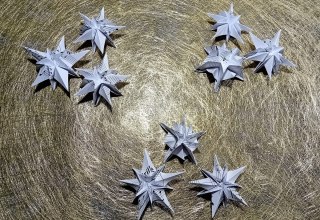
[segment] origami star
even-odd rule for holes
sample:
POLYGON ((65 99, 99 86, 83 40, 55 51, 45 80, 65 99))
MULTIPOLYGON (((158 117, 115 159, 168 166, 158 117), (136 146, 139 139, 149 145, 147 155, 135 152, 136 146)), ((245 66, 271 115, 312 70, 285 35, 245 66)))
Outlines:
POLYGON ((221 13, 217 14, 208 13, 208 16, 216 20, 216 24, 213 25, 213 30, 217 30, 216 35, 215 33, 214 38, 221 36, 226 36, 226 40, 229 41, 230 36, 233 37, 242 43, 244 43, 241 37, 241 31, 250 32, 251 30, 249 27, 245 26, 240 23, 240 15, 236 16, 234 13, 233 7, 233 3, 231 3, 231 7, 230 7, 229 11, 219 12, 221 13))
POLYGON ((227 167, 222 168, 219 164, 217 157, 215 156, 214 162, 213 173, 203 170, 201 170, 205 178, 203 179, 192 181, 189 183, 195 184, 200 187, 205 189, 196 195, 200 195, 211 194, 212 210, 212 219, 215 214, 221 203, 224 204, 230 200, 246 205, 247 204, 235 189, 241 188, 241 186, 235 183, 236 179, 238 178, 240 174, 244 172, 245 167, 237 168, 239 169, 229 171, 227 167))
POLYGON ((80 75, 84 77, 83 83, 85 84, 78 92, 76 95, 81 96, 86 95, 89 93, 93 92, 93 102, 95 106, 99 103, 100 97, 103 97, 108 103, 111 107, 111 93, 118 96, 122 95, 116 86, 117 83, 125 81, 128 77, 124 75, 120 75, 114 70, 109 69, 108 59, 107 55, 105 55, 100 66, 96 67, 92 69, 77 69, 80 75))
POLYGON ((225 44, 222 46, 214 46, 206 47, 205 49, 208 55, 202 65, 197 68, 198 71, 207 72, 213 75, 215 79, 214 90, 218 93, 222 81, 227 80, 233 78, 237 78, 243 81, 243 77, 242 66, 243 58, 239 56, 239 49, 236 48, 231 50, 227 49, 225 44))
POLYGON ((246 55, 245 54, 246 59, 254 61, 258 61, 259 63, 255 69, 254 72, 256 72, 264 66, 267 72, 270 79, 271 79, 272 74, 276 74, 278 72, 280 65, 283 65, 291 67, 295 66, 293 63, 286 59, 283 55, 284 51, 283 47, 279 46, 279 43, 281 31, 278 31, 275 35, 270 41, 270 39, 262 40, 257 37, 251 33, 250 34, 252 40, 256 49, 246 55))
POLYGON ((173 189, 167 184, 176 178, 184 172, 172 173, 162 173, 165 167, 164 165, 156 169, 153 164, 146 150, 144 150, 144 156, 142 168, 141 170, 133 169, 136 179, 132 179, 122 180, 120 181, 126 184, 133 188, 136 192, 136 199, 138 199, 138 219, 141 219, 146 208, 149 204, 158 203, 163 206, 169 209, 172 213, 174 212, 166 196, 165 190, 173 189))
POLYGON ((162 123, 160 125, 167 133, 166 137, 165 138, 165 143, 169 148, 165 156, 164 161, 165 162, 167 162, 174 154, 183 160, 187 157, 189 157, 192 162, 196 164, 197 163, 195 158, 193 154, 193 152, 198 146, 198 139, 200 139, 205 132, 193 133, 192 126, 188 127, 186 124, 185 118, 183 118, 181 124, 174 124, 173 128, 171 128, 166 125, 162 123))
POLYGON ((95 51, 97 46, 102 53, 104 53, 105 42, 106 42, 112 46, 115 47, 115 45, 112 40, 110 36, 111 33, 120 29, 124 28, 124 26, 118 26, 113 23, 109 20, 105 18, 104 12, 104 8, 102 8, 99 16, 91 19, 90 20, 87 16, 80 13, 80 14, 84 21, 83 27, 81 29, 80 37, 74 42, 82 42, 90 40, 92 44, 92 48, 94 52, 95 51))
POLYGON ((32 84, 32 86, 36 86, 44 81, 49 80, 51 85, 52 89, 55 90, 58 81, 68 92, 69 89, 68 75, 76 75, 75 71, 73 70, 72 66, 77 62, 89 52, 88 50, 82 51, 77 53, 73 53, 66 49, 64 35, 60 41, 56 49, 52 50, 47 49, 46 52, 37 51, 37 50, 26 47, 24 47, 29 54, 37 61, 36 64, 40 66, 40 70, 36 79, 32 84))

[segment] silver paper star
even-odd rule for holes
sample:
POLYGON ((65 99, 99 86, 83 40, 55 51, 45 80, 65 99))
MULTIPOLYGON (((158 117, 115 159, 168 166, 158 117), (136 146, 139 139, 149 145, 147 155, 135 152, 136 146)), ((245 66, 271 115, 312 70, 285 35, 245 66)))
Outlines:
POLYGON ((174 154, 183 160, 185 160, 188 156, 192 162, 196 164, 197 164, 197 162, 194 156, 193 152, 198 146, 198 141, 202 136, 205 132, 194 133, 191 126, 189 128, 186 124, 185 118, 183 118, 181 124, 174 124, 173 128, 171 128, 166 125, 162 123, 160 125, 167 133, 166 137, 165 138, 165 143, 169 148, 165 155, 164 162, 167 162, 174 154))
POLYGON ((116 71, 109 68, 108 59, 107 55, 105 55, 99 67, 94 67, 94 69, 78 69, 80 76, 81 74, 84 78, 83 82, 86 84, 78 91, 76 95, 81 96, 86 95, 89 93, 93 92, 93 102, 95 106, 99 103, 100 98, 103 97, 107 101, 110 106, 112 105, 111 100, 111 93, 118 96, 122 95, 116 86, 117 83, 125 81, 128 77, 124 75, 119 75, 116 71))
POLYGON ((138 199, 138 219, 141 219, 145 210, 150 203, 151 207, 153 203, 157 203, 169 209, 173 213, 173 209, 168 200, 165 193, 165 190, 169 190, 173 189, 167 184, 176 178, 184 172, 172 173, 162 173, 165 167, 164 165, 156 169, 153 164, 146 150, 144 150, 144 156, 142 168, 141 170, 133 169, 136 179, 121 180, 121 182, 127 184, 131 187, 136 191, 136 199, 138 199))
POLYGON ((258 61, 259 63, 255 69, 254 72, 256 72, 264 66, 267 72, 270 79, 271 79, 272 74, 276 74, 278 72, 280 65, 283 65, 291 67, 295 66, 293 63, 286 59, 283 55, 284 51, 283 47, 279 46, 279 43, 281 31, 278 31, 275 35, 270 41, 270 39, 262 40, 257 37, 251 33, 250 34, 252 40, 256 49, 246 55, 245 54, 246 59, 254 61, 258 61))
POLYGON ((219 164, 217 157, 215 156, 213 169, 213 173, 207 172, 209 171, 201 170, 201 171, 205 178, 203 179, 192 181, 190 183, 194 184, 204 189, 204 190, 198 193, 197 195, 211 194, 212 210, 212 219, 215 214, 221 203, 224 204, 230 200, 236 202, 246 205, 248 205, 239 194, 236 190, 242 187, 235 183, 240 174, 244 172, 245 167, 237 168, 239 169, 229 171, 227 167, 222 168, 219 164))
POLYGON ((236 48, 231 50, 228 49, 224 43, 223 46, 214 46, 206 47, 205 49, 208 55, 202 65, 197 68, 198 71, 205 71, 213 75, 215 79, 214 89, 217 93, 219 91, 222 81, 227 80, 233 78, 237 78, 243 81, 243 77, 242 66, 243 58, 239 54, 239 49, 236 48))
POLYGON ((76 76, 76 74, 72 67, 73 65, 86 55, 89 51, 87 50, 76 53, 72 53, 72 52, 66 49, 64 35, 60 41, 56 49, 52 50, 47 49, 46 52, 37 51, 37 50, 26 47, 24 47, 29 54, 37 61, 36 64, 40 66, 40 69, 36 79, 32 84, 32 86, 36 86, 44 81, 49 80, 52 88, 55 91, 58 81, 68 92, 69 90, 68 74, 76 76))
POLYGON ((102 53, 103 54, 104 52, 105 42, 109 43, 111 46, 115 47, 115 45, 112 40, 110 36, 111 33, 120 29, 124 28, 124 26, 118 26, 113 23, 109 20, 105 18, 104 12, 104 8, 102 8, 99 16, 91 19, 87 17, 87 16, 80 13, 80 14, 84 21, 83 27, 81 29, 80 37, 74 42, 78 42, 91 41, 93 51, 95 51, 97 46, 102 53))
POLYGON ((241 37, 241 31, 250 32, 251 30, 249 27, 245 26, 240 23, 240 15, 236 16, 234 13, 233 7, 233 3, 231 3, 231 7, 230 7, 229 11, 219 12, 221 13, 217 14, 208 13, 208 16, 216 20, 216 24, 213 25, 213 30, 217 30, 216 35, 215 33, 214 38, 221 36, 226 36, 226 40, 229 41, 230 36, 233 37, 242 43, 244 43, 241 37))

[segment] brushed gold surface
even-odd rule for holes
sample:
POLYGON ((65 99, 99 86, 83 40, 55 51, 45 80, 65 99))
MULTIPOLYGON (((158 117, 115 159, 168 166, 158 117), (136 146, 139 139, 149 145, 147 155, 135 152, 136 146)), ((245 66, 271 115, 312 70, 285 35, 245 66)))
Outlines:
MULTIPOLYGON (((320 214, 319 153, 320 109, 319 70, 320 2, 310 0, 259 0, 235 1, 235 11, 241 14, 242 23, 252 28, 257 36, 263 38, 271 37, 278 29, 282 29, 281 43, 285 48, 285 55, 298 66, 289 70, 282 67, 281 74, 269 80, 262 74, 253 74, 250 66, 244 70, 246 78, 244 82, 236 81, 231 85, 223 86, 219 94, 214 94, 206 76, 194 73, 194 67, 201 63, 206 56, 203 47, 213 43, 207 12, 216 12, 228 9, 230 1, 206 0, 201 1, 193 0, 168 1, 162 0, 137 0, 107 1, 97 0, 51 1, 29 0, 22 1, 2 0, 0 4, 0 84, 1 113, 0 184, 0 219, 135 219, 137 206, 132 204, 134 193, 123 188, 117 180, 133 177, 131 167, 140 168, 144 148, 148 149, 156 166, 161 165, 164 155, 163 132, 159 126, 160 122, 171 124, 185 115, 196 131, 207 131, 200 143, 199 151, 196 155, 198 166, 189 163, 181 164, 175 159, 167 163, 166 172, 186 171, 182 178, 170 185, 175 189, 167 195, 175 211, 174 219, 211 219, 210 201, 196 197, 196 192, 188 182, 201 177, 200 168, 211 170, 214 154, 218 155, 222 164, 228 164, 230 169, 246 164, 248 170, 238 179, 243 188, 239 191, 250 206, 242 209, 232 205, 220 208, 215 219, 319 219, 320 214), (95 16, 103 5, 106 10, 106 15, 117 24, 128 26, 125 30, 119 32, 113 37, 117 48, 107 48, 111 68, 131 76, 130 83, 121 89, 124 96, 113 99, 113 112, 109 111, 102 103, 96 108, 89 102, 78 104, 79 98, 74 96, 82 81, 73 77, 70 81, 70 98, 59 87, 54 93, 47 87, 37 92, 30 87, 36 75, 35 68, 21 46, 31 46, 41 50, 54 47, 62 35, 66 36, 67 46, 75 51, 80 45, 72 43, 79 33, 81 19, 78 12, 95 16)), ((143 219, 171 219, 170 214, 155 205, 153 211, 147 210, 143 219)), ((82 63, 86 68, 98 63, 100 59, 97 53, 85 57, 90 63, 82 63)), ((250 51, 249 34, 243 34, 246 44, 239 46, 243 54, 250 51)))

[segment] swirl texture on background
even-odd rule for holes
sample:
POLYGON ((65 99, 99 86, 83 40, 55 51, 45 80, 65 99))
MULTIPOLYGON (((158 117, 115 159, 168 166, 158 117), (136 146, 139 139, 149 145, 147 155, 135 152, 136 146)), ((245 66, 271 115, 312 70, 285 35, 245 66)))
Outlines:
MULTIPOLYGON (((210 31, 210 19, 206 13, 223 11, 229 9, 229 1, 207 0, 181 0, 177 1, 159 0, 66 0, 41 1, 37 0, 2 0, 0 4, 0 100, 1 106, 0 133, 0 219, 135 219, 137 214, 137 206, 132 204, 134 193, 121 186, 118 180, 133 178, 132 168, 141 166, 144 147, 151 153, 150 157, 157 167, 162 163, 164 155, 164 133, 160 126, 161 122, 171 125, 184 115, 195 131, 206 131, 199 144, 199 151, 195 153, 198 165, 187 162, 180 164, 178 160, 172 160, 167 163, 165 172, 187 171, 180 179, 170 184, 175 189, 167 194, 175 213, 175 219, 211 219, 210 201, 196 196, 197 191, 187 182, 201 178, 200 168, 211 170, 215 153, 219 157, 221 164, 227 164, 231 170, 246 165, 246 170, 237 182, 244 187, 238 191, 250 206, 242 209, 233 205, 218 209, 215 219, 314 219, 320 217, 320 162, 320 86, 319 44, 320 28, 320 2, 311 0, 282 0, 266 1, 260 0, 234 1, 235 12, 240 14, 242 23, 252 28, 255 35, 261 38, 270 38, 282 28, 281 45, 285 47, 285 56, 297 64, 297 68, 281 68, 280 73, 269 81, 264 74, 252 74, 253 68, 250 62, 245 62, 245 82, 233 81, 222 86, 219 93, 214 93, 206 75, 195 73, 195 69, 206 57, 203 47, 211 45, 214 32, 210 31), (82 81, 76 78, 70 79, 70 98, 59 88, 52 93, 49 86, 37 92, 30 86, 36 76, 36 70, 21 46, 27 46, 42 50, 55 47, 59 39, 65 34, 67 47, 75 51, 81 45, 72 43, 78 37, 81 24, 80 12, 95 17, 104 5, 108 19, 127 28, 112 35, 117 48, 107 47, 110 67, 126 75, 130 75, 129 84, 121 88, 122 97, 114 98, 112 112, 102 103, 95 108, 90 101, 78 104, 79 98, 75 96, 82 81)), ((147 210, 143 219, 170 219, 170 214, 155 205, 153 211, 147 210)), ((84 60, 93 62, 82 62, 79 66, 89 68, 101 62, 99 54, 87 55, 84 60)), ((240 46, 242 56, 253 49, 248 34, 243 33, 245 44, 240 46)), ((229 42, 229 47, 236 47, 235 43, 229 42)))

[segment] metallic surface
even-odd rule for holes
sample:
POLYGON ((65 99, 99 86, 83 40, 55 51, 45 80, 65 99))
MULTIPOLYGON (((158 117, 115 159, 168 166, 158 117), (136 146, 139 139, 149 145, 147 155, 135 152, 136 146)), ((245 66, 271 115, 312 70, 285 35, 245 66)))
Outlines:
MULTIPOLYGON (((164 133, 158 123, 171 124, 185 114, 195 131, 207 131, 200 142, 199 152, 195 154, 198 161, 197 167, 191 163, 180 164, 177 159, 167 162, 166 172, 186 171, 182 178, 170 185, 175 189, 167 195, 175 211, 174 219, 211 219, 210 201, 196 197, 196 192, 188 182, 201 177, 200 168, 211 170, 215 153, 231 169, 246 165, 247 169, 237 182, 244 187, 239 192, 250 206, 242 209, 232 205, 219 208, 215 219, 317 219, 320 215, 319 179, 320 107, 319 70, 320 2, 311 0, 276 0, 268 2, 261 0, 235 1, 235 11, 241 14, 242 23, 252 28, 257 36, 263 38, 271 37, 278 29, 282 29, 281 43, 286 49, 286 57, 299 65, 294 69, 281 68, 281 74, 269 81, 264 74, 252 74, 253 66, 246 63, 245 82, 237 81, 223 85, 219 94, 213 93, 207 76, 194 73, 194 69, 206 56, 203 47, 212 44, 208 12, 216 12, 229 9, 229 1, 207 0, 185 0, 175 1, 153 0, 131 0, 113 1, 91 0, 46 1, 34 0, 1 0, 0 5, 0 100, 1 106, 0 133, 0 219, 135 219, 137 206, 130 203, 135 194, 122 187, 118 179, 133 178, 133 173, 128 167, 140 167, 144 148, 148 149, 156 166, 161 165, 164 154, 164 133), (102 104, 94 108, 91 102, 78 103, 78 97, 74 96, 82 81, 74 78, 69 81, 71 90, 69 98, 59 87, 54 93, 47 87, 37 92, 30 86, 36 76, 35 67, 20 46, 28 46, 43 50, 54 47, 59 38, 65 34, 68 47, 75 50, 81 45, 71 43, 78 37, 81 19, 78 11, 92 16, 97 15, 103 5, 107 16, 116 23, 127 25, 126 29, 118 32, 113 38, 117 48, 107 48, 111 68, 131 76, 130 83, 122 88, 123 97, 113 99, 113 111, 102 104)), ((152 210, 148 209, 143 219, 170 219, 169 213, 156 206, 152 210)), ((100 62, 100 56, 96 53, 86 57, 89 62, 82 62, 81 67, 89 67, 100 62)), ((249 43, 249 34, 242 34, 246 44, 239 46, 243 54, 253 49, 249 43)), ((231 41, 228 46, 236 47, 231 41)))

